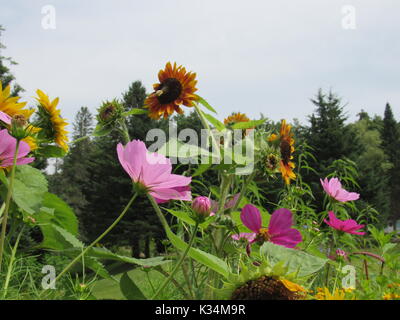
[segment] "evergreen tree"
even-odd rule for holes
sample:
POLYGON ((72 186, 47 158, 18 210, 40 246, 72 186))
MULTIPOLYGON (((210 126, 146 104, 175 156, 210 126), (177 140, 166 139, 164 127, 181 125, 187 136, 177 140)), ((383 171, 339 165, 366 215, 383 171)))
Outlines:
POLYGON ((388 173, 389 177, 390 203, 390 218, 396 227, 396 222, 400 217, 400 134, 398 125, 395 119, 390 105, 387 103, 385 108, 382 131, 381 133, 382 139, 382 147, 388 158, 392 166, 388 173))
POLYGON ((83 188, 87 185, 89 159, 92 143, 90 139, 85 137, 89 136, 93 129, 93 117, 88 108, 86 107, 81 107, 75 117, 75 120, 73 124, 73 140, 82 139, 73 144, 60 167, 60 170, 51 176, 50 183, 51 190, 65 200, 75 211, 78 217, 81 216, 84 208, 87 203, 83 188))

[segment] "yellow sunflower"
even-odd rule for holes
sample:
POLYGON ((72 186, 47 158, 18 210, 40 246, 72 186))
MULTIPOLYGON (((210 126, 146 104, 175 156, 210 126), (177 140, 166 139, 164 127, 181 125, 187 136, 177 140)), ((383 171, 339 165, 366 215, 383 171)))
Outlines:
POLYGON ((154 119, 158 119, 162 116, 166 118, 176 112, 182 115, 183 111, 180 107, 181 104, 192 108, 194 103, 198 97, 193 93, 197 91, 196 87, 197 82, 195 79, 197 73, 187 72, 185 68, 181 66, 177 66, 175 62, 173 66, 168 62, 164 70, 160 70, 158 76, 160 82, 153 85, 155 91, 148 96, 145 101, 145 105, 149 110, 149 116, 154 119))
POLYGON ((331 294, 328 288, 324 287, 326 288, 317 288, 318 293, 314 297, 318 300, 346 300, 345 293, 346 292, 342 289, 336 289, 335 292, 331 294))
POLYGON ((50 120, 51 126, 50 130, 55 142, 63 149, 67 152, 68 148, 67 142, 68 142, 67 132, 65 128, 68 124, 60 115, 60 110, 56 109, 56 107, 59 101, 59 98, 56 98, 52 101, 50 101, 49 97, 39 89, 35 92, 37 92, 38 98, 36 98, 40 105, 41 109, 39 113, 43 114, 44 113, 47 119, 50 120))
POLYGON ((21 98, 17 97, 11 97, 10 94, 10 89, 11 91, 9 84, 3 91, 2 83, 0 80, 0 111, 5 112, 8 116, 12 117, 16 115, 23 115, 27 120, 31 116, 34 111, 35 110, 23 109, 27 103, 25 102, 19 102, 17 101, 21 98))
POLYGON ((282 176, 286 184, 290 184, 290 180, 295 180, 296 176, 293 170, 295 168, 295 164, 291 161, 289 161, 293 159, 293 152, 295 151, 294 146, 295 141, 293 137, 293 133, 291 131, 291 125, 286 124, 286 120, 282 120, 279 138, 275 133, 271 135, 268 140, 273 141, 279 139, 280 143, 280 152, 281 154, 280 169, 282 176))
POLYGON ((239 112, 237 113, 232 113, 231 115, 224 119, 224 124, 227 125, 232 125, 236 123, 243 122, 249 122, 250 120, 246 115, 239 112))

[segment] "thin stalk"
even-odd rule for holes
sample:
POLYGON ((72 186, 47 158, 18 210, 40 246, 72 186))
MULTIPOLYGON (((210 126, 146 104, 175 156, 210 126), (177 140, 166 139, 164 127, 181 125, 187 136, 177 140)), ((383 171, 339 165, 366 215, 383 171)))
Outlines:
POLYGON ((2 222, 2 226, 0 240, 0 271, 1 273, 4 248, 5 237, 6 233, 7 224, 9 209, 11 201, 12 194, 14 182, 16 165, 20 142, 17 138, 16 147, 14 154, 13 164, 9 181, 8 189, 6 199, 6 203, 4 212, 4 216, 2 222))
POLYGON ((155 293, 151 298, 151 300, 153 300, 157 298, 157 297, 168 284, 174 276, 177 271, 183 262, 187 255, 194 242, 198 227, 198 222, 196 222, 196 224, 190 238, 189 243, 184 252, 181 256, 179 260, 170 274, 168 278, 165 279, 165 280, 155 293))
POLYGON ((3 292, 3 299, 5 299, 7 294, 9 283, 11 278, 11 274, 13 269, 13 265, 14 263, 17 250, 20 240, 22 234, 24 229, 24 227, 23 226, 17 238, 11 253, 10 261, 9 263, 6 277, 3 292))
POLYGON ((197 103, 194 103, 194 107, 197 113, 198 114, 203 126, 208 132, 212 142, 213 148, 216 151, 219 158, 221 157, 220 148, 213 134, 206 118, 205 118, 203 113, 197 103))
MULTIPOLYGON (((172 277, 171 281, 175 286, 182 294, 184 296, 186 300, 190 300, 190 296, 186 293, 185 289, 180 285, 178 281, 177 281, 173 278, 172 277)), ((161 266, 159 266, 153 269, 155 270, 162 274, 163 276, 167 278, 170 274, 167 271, 163 270, 161 266)))
POLYGON ((94 246, 100 241, 116 226, 126 213, 136 198, 138 194, 136 193, 135 193, 130 200, 122 212, 114 222, 96 239, 87 247, 74 259, 70 262, 54 280, 54 282, 55 282, 61 278, 74 264, 78 261, 94 246))
POLYGON ((122 139, 124 143, 125 144, 126 144, 131 141, 130 138, 129 132, 126 124, 126 120, 124 119, 123 118, 121 122, 120 120, 121 128, 120 132, 122 135, 122 139))
POLYGON ((245 195, 246 191, 248 186, 254 178, 256 173, 255 169, 248 177, 243 184, 241 190, 239 194, 239 196, 233 208, 232 207, 232 212, 236 211, 241 201, 245 195))

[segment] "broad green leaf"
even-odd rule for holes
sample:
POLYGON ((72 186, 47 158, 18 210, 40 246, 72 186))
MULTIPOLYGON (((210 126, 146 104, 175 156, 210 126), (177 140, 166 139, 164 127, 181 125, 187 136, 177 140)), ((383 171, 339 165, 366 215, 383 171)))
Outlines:
MULTIPOLYGON (((194 220, 194 219, 191 218, 186 211, 180 211, 169 209, 164 209, 166 210, 173 215, 179 219, 190 225, 194 226, 196 224, 194 220)), ((212 217, 210 217, 198 226, 203 229, 204 229, 208 227, 210 223, 214 221, 215 219, 212 217)))
POLYGON ((204 117, 219 131, 221 131, 225 129, 225 125, 217 119, 211 115, 203 112, 204 117))
POLYGON ((260 249, 260 253, 266 256, 271 259, 273 263, 284 261, 290 272, 299 272, 298 275, 300 277, 305 277, 317 272, 324 267, 328 260, 314 256, 305 252, 299 250, 288 248, 268 242, 265 242, 260 249))
POLYGON ((216 110, 204 99, 201 97, 197 95, 196 96, 197 101, 205 107, 212 112, 217 114, 216 110))
POLYGON ((128 275, 127 273, 124 273, 120 280, 120 290, 127 300, 147 300, 147 299, 142 292, 134 282, 128 275))
POLYGON ((87 254, 88 256, 100 259, 104 259, 124 262, 137 265, 149 267, 153 267, 165 264, 170 262, 170 260, 164 260, 164 257, 156 257, 144 259, 137 259, 132 257, 124 256, 116 254, 105 248, 101 248, 93 247, 87 254))
POLYGON ((199 164, 198 168, 196 170, 192 175, 192 177, 195 177, 200 175, 207 171, 212 165, 212 163, 210 160, 209 163, 205 164, 199 164))
POLYGON ((126 117, 132 115, 136 115, 147 114, 148 112, 148 110, 147 109, 135 108, 134 108, 129 111, 122 113, 122 115, 126 117))
POLYGON ((58 226, 66 230, 75 236, 78 234, 78 221, 72 209, 62 200, 55 195, 50 193, 45 193, 42 206, 39 213, 35 215, 35 217, 42 232, 44 239, 40 246, 45 248, 54 249, 63 249, 65 246, 64 240, 54 228, 54 225, 58 226))
MULTIPOLYGON (((228 278, 230 271, 228 266, 226 262, 215 256, 196 248, 191 248, 187 254, 192 258, 225 277, 228 278)), ((174 246, 181 251, 185 251, 188 245, 176 235, 171 231, 169 227, 166 228, 166 233, 169 239, 174 246)))
POLYGON ((246 122, 240 122, 236 123, 231 126, 232 129, 250 129, 263 124, 265 123, 266 119, 261 119, 259 120, 253 120, 246 122))
POLYGON ((39 154, 44 157, 49 158, 60 158, 65 156, 67 152, 63 149, 57 146, 49 145, 39 149, 39 154))
MULTIPOLYGON (((56 230, 59 235, 64 241, 65 248, 61 251, 65 254, 72 258, 77 257, 84 249, 84 244, 73 235, 66 230, 58 226, 53 225, 54 230, 56 230)), ((112 278, 108 272, 105 268, 102 263, 99 262, 96 258, 86 255, 78 262, 93 270, 97 274, 104 278, 108 279, 112 278)))
POLYGON ((102 136, 108 135, 113 129, 111 126, 104 126, 98 123, 93 132, 93 136, 101 137, 102 136))
POLYGON ((39 210, 43 199, 44 194, 47 192, 47 181, 45 177, 40 170, 39 170, 27 165, 20 165, 22 166, 17 166, 15 175, 13 191, 12 197, 17 206, 29 214, 33 214, 39 210))
POLYGON ((218 156, 213 154, 207 150, 192 144, 188 144, 178 140, 174 138, 172 138, 161 147, 157 152, 159 154, 166 155, 164 156, 183 159, 184 158, 196 158, 200 156, 208 158, 212 157, 213 158, 218 158, 218 156))

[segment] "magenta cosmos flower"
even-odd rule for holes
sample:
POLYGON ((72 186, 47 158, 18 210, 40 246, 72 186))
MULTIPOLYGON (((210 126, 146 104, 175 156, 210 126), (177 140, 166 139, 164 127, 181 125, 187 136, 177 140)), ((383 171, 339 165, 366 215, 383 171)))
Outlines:
POLYGON ((171 161, 164 156, 156 153, 149 153, 143 141, 138 140, 133 140, 124 147, 122 144, 118 144, 117 149, 118 157, 121 164, 124 169, 130 176, 134 183, 139 184, 139 188, 145 188, 148 193, 155 198, 158 204, 174 199, 179 200, 191 201, 192 198, 190 189, 191 177, 187 177, 180 175, 172 174, 172 168, 171 161))
MULTIPOLYGON (((14 155, 15 153, 17 140, 13 137, 9 135, 8 131, 5 129, 0 131, 0 168, 4 168, 11 167, 13 164, 14 155)), ((25 141, 20 141, 16 164, 21 165, 31 163, 35 159, 26 157, 30 151, 29 145, 25 141)))
POLYGON ((4 113, 5 112, 0 111, 0 121, 1 121, 8 125, 11 125, 11 117, 4 113))
POLYGON ((324 180, 320 179, 320 181, 326 193, 330 196, 338 201, 343 202, 345 202, 359 199, 359 194, 354 192, 349 192, 342 188, 341 181, 337 178, 331 178, 329 181, 326 177, 324 180))
POLYGON ((344 221, 339 219, 335 216, 334 212, 331 211, 328 213, 330 221, 324 219, 324 222, 328 224, 331 227, 338 230, 346 233, 359 235, 363 235, 366 233, 364 232, 358 232, 356 231, 364 227, 366 225, 358 225, 356 221, 351 219, 345 220, 344 221))
POLYGON ((272 243, 290 248, 293 248, 302 241, 301 233, 297 230, 292 228, 292 214, 290 210, 282 208, 275 211, 271 216, 269 226, 268 228, 262 228, 262 220, 260 211, 255 206, 248 204, 242 209, 240 217, 244 225, 252 231, 252 233, 241 233, 237 235, 233 235, 232 238, 236 240, 243 238, 247 239, 249 243, 271 241, 272 243))

